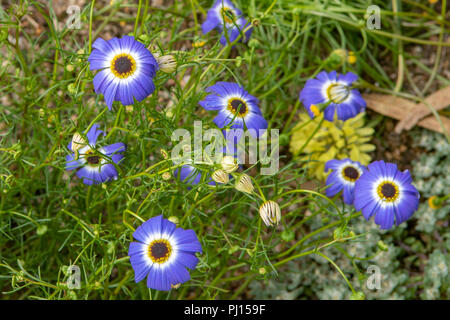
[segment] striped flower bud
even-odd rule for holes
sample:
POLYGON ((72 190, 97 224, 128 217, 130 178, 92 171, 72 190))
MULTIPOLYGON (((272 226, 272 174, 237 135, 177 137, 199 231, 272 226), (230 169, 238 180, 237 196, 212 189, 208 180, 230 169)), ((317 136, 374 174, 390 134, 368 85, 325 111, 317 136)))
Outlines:
POLYGON ((237 170, 238 166, 234 157, 230 156, 224 156, 221 161, 221 165, 223 170, 227 173, 231 173, 237 170))
POLYGON ((281 219, 281 211, 279 205, 274 201, 270 200, 263 203, 259 210, 260 216, 267 227, 268 226, 278 225, 281 219))
POLYGON ((215 182, 223 184, 227 184, 229 181, 229 177, 228 173, 227 173, 221 169, 217 169, 219 170, 214 171, 212 175, 212 178, 215 182))
POLYGON ((241 174, 238 179, 236 183, 235 188, 239 191, 251 194, 253 192, 254 188, 250 177, 246 174, 241 174))
POLYGON ((71 144, 71 148, 73 152, 74 152, 77 157, 78 154, 78 150, 82 148, 87 145, 87 142, 77 131, 73 136, 71 144))

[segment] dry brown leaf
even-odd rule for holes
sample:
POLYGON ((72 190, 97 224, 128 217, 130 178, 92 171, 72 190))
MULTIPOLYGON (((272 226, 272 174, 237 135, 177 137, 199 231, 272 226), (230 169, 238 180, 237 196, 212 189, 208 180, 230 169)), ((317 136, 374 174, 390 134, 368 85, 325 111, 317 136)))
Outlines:
MULTIPOLYGON (((418 121, 426 116, 430 115, 432 113, 429 107, 422 103, 417 104, 409 115, 398 123, 395 129, 396 133, 400 133, 403 129, 408 130, 415 126, 418 121)), ((437 91, 425 98, 425 102, 431 106, 437 111, 443 109, 450 104, 450 86, 449 86, 437 91)))
MULTIPOLYGON (((363 98, 366 100, 368 108, 386 116, 399 120, 402 120, 408 117, 414 111, 417 106, 417 104, 409 100, 394 96, 379 94, 363 94, 363 98)), ((417 125, 436 132, 444 133, 443 129, 435 117, 431 115, 417 122, 417 125)), ((450 121, 447 117, 441 116, 440 118, 447 133, 450 131, 450 121)))

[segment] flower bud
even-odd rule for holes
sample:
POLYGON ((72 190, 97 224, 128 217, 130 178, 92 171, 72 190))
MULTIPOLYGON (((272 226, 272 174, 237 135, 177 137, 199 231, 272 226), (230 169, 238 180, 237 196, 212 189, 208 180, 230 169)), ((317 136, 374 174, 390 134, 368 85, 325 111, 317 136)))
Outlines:
POLYGON ((383 241, 379 240, 377 243, 377 247, 381 250, 384 251, 388 251, 389 248, 388 247, 383 241))
POLYGON ((156 58, 157 62, 161 71, 167 73, 171 73, 175 71, 177 66, 177 62, 174 56, 170 55, 163 55, 165 56, 157 57, 156 58))
POLYGON ((428 204, 431 209, 438 209, 442 207, 442 199, 438 198, 435 194, 434 196, 431 196, 428 200, 428 204))
POLYGON ((77 90, 76 89, 75 83, 72 83, 68 85, 67 88, 68 92, 72 94, 75 94, 77 90))
POLYGON ((165 160, 169 159, 169 156, 166 150, 161 148, 160 151, 161 154, 165 160))
POLYGON ((74 70, 74 66, 72 64, 68 64, 66 67, 66 69, 68 72, 72 72, 74 70))
POLYGON ((171 179, 172 176, 171 175, 169 172, 164 172, 162 175, 163 180, 167 180, 171 179))
POLYGON ((278 225, 281 219, 281 211, 279 205, 274 201, 270 200, 263 203, 259 210, 260 216, 267 227, 268 226, 278 225))
POLYGON ((234 157, 230 156, 224 156, 221 161, 221 165, 223 170, 227 173, 231 173, 237 170, 238 166, 234 157))
POLYGON ((174 285, 172 284, 171 283, 171 288, 174 289, 178 289, 181 285, 181 283, 179 283, 174 285))
POLYGON ((77 153, 77 151, 87 145, 87 141, 77 132, 73 136, 71 144, 71 148, 73 152, 77 153))
POLYGON ((179 222, 179 221, 178 217, 174 216, 171 216, 167 219, 170 221, 175 224, 178 224, 179 222))
POLYGON ((236 183, 235 188, 239 191, 251 194, 253 192, 254 188, 250 177, 246 174, 241 174, 238 179, 236 183))
POLYGON ((219 169, 215 171, 214 171, 212 175, 212 179, 216 182, 218 183, 227 184, 229 181, 229 174, 222 170, 223 169, 219 169))

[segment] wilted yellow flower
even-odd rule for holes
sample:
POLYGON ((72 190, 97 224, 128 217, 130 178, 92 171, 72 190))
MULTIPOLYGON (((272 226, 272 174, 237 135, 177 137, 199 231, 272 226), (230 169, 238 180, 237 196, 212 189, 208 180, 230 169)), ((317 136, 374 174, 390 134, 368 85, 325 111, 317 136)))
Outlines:
POLYGON ((216 182, 218 183, 227 184, 229 181, 229 174, 222 170, 223 169, 219 169, 215 171, 214 171, 212 175, 212 179, 216 182))
POLYGON ((278 225, 281 219, 281 211, 279 205, 274 201, 270 200, 263 203, 259 210, 260 216, 267 227, 268 226, 278 225))
POLYGON ((207 42, 203 40, 199 40, 197 41, 196 41, 192 43, 192 47, 196 48, 203 47, 206 43, 207 42))
POLYGON ((349 51, 348 53, 347 62, 351 64, 355 64, 357 60, 357 58, 353 51, 349 51))
MULTIPOLYGON (((374 128, 364 127, 364 113, 357 114, 357 116, 346 121, 336 120, 334 122, 324 121, 318 131, 304 149, 302 154, 299 160, 308 161, 309 174, 320 180, 324 180, 326 176, 324 169, 325 164, 328 160, 349 158, 354 161, 358 161, 364 165, 369 165, 371 158, 368 153, 375 150, 375 146, 368 143, 371 139, 374 132, 374 128)), ((294 154, 298 153, 317 126, 323 117, 323 113, 311 120, 307 113, 301 113, 299 122, 293 130, 290 143, 290 152, 294 154), (311 121, 302 127, 299 127, 307 121, 311 121)))
POLYGON ((310 107, 311 112, 316 116, 319 116, 320 114, 320 110, 316 105, 312 104, 310 107))
POLYGON ((429 207, 432 209, 438 209, 442 207, 443 200, 445 200, 445 196, 444 199, 440 198, 435 195, 431 197, 428 200, 429 207))
POLYGON ((254 188, 250 177, 246 174, 241 174, 238 179, 236 183, 235 188, 239 191, 251 194, 253 192, 254 188))

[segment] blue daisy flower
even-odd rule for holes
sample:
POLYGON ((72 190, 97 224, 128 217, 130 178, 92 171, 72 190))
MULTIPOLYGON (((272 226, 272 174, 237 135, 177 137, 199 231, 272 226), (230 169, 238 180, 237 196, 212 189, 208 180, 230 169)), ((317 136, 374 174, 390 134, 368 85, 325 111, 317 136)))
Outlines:
POLYGON ((354 193, 355 197, 354 204, 356 210, 361 211, 365 218, 369 220, 371 216, 375 215, 375 223, 383 229, 388 229, 392 227, 395 222, 397 226, 411 217, 418 207, 420 195, 416 188, 412 184, 412 179, 408 170, 402 172, 398 170, 396 164, 386 163, 383 161, 376 161, 368 165, 367 171, 362 174, 360 178, 356 181, 354 193))
MULTIPOLYGON (((202 25, 202 30, 205 35, 215 28, 222 33, 220 40, 221 45, 227 45, 227 41, 225 33, 226 32, 230 42, 235 41, 238 37, 250 24, 243 16, 242 11, 235 7, 231 1, 227 0, 217 0, 208 12, 205 22, 202 25)), ((252 32, 252 28, 249 28, 244 34, 240 41, 246 42, 250 37, 252 32)))
POLYGON ((149 219, 136 229, 132 236, 139 242, 131 242, 128 253, 131 264, 135 272, 135 283, 139 282, 147 276, 147 287, 153 289, 166 291, 179 284, 186 282, 191 278, 187 268, 194 270, 199 260, 194 254, 203 252, 201 245, 194 231, 177 228, 175 224, 159 215, 159 216, 149 219))
POLYGON ((253 137, 258 137, 264 133, 268 126, 267 122, 264 118, 258 106, 259 100, 245 91, 243 87, 235 83, 227 82, 218 82, 214 85, 205 89, 205 91, 212 94, 206 96, 206 98, 198 103, 206 110, 220 111, 213 122, 221 129, 231 124, 231 128, 248 128, 253 137))
POLYGON ((329 160, 325 165, 325 172, 329 171, 331 168, 332 172, 328 176, 326 180, 327 187, 329 186, 326 190, 326 195, 329 197, 333 197, 338 193, 343 190, 343 199, 346 204, 352 205, 354 200, 354 193, 355 183, 358 179, 366 170, 366 168, 358 162, 349 159, 337 160, 329 160))
POLYGON ((344 74, 337 74, 335 70, 329 73, 322 71, 317 75, 315 79, 309 79, 300 93, 299 97, 311 118, 317 115, 317 105, 326 105, 324 112, 324 118, 330 122, 334 120, 335 112, 340 120, 346 120, 354 117, 359 113, 365 110, 366 104, 358 90, 351 88, 352 83, 358 79, 357 75, 351 72, 344 74))
POLYGON ((153 80, 159 67, 156 60, 148 49, 141 43, 137 41, 131 36, 125 36, 119 39, 115 38, 105 41, 99 37, 92 45, 93 49, 89 57, 90 70, 100 70, 95 76, 93 81, 95 92, 103 94, 107 105, 110 110, 114 101, 119 101, 124 105, 133 105, 134 99, 141 101, 151 94, 156 89, 153 80))
MULTIPOLYGON (((117 179, 118 175, 117 171, 113 163, 118 164, 121 162, 124 157, 120 152, 126 151, 126 145, 123 143, 116 143, 106 146, 98 148, 95 145, 100 134, 106 135, 103 131, 98 129, 100 125, 94 124, 86 135, 88 142, 78 150, 71 154, 66 156, 66 170, 77 170, 76 174, 82 181, 86 185, 98 184, 106 182, 112 179, 117 179)), ((68 148, 70 151, 74 151, 72 148, 73 144, 69 143, 68 148)))

